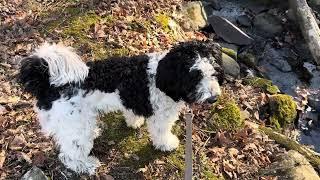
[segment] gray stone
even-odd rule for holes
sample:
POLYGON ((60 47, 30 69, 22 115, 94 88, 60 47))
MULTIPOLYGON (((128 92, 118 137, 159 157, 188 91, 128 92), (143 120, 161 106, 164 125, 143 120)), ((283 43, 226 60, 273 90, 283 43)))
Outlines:
POLYGON ((205 0, 205 2, 207 2, 216 10, 221 10, 222 9, 221 4, 219 0, 205 0))
POLYGON ((261 72, 269 78, 267 79, 271 79, 273 83, 279 87, 281 91, 291 95, 295 95, 295 88, 302 85, 302 83, 298 77, 296 73, 291 71, 291 67, 284 56, 285 53, 281 50, 274 49, 270 44, 267 44, 264 49, 259 58, 259 61, 257 65, 261 72))
POLYGON ((318 112, 320 112, 320 95, 316 94, 311 94, 313 95, 309 95, 308 98, 308 105, 314 109, 318 112))
POLYGON ((293 70, 287 61, 285 57, 289 53, 284 50, 277 50, 273 48, 270 44, 267 44, 264 51, 264 56, 262 57, 263 59, 264 60, 268 62, 283 72, 289 72, 293 70))
POLYGON ((262 12, 267 10, 268 8, 264 5, 256 4, 252 4, 254 5, 250 5, 248 8, 255 14, 258 14, 262 12))
POLYGON ((251 26, 251 19, 246 15, 242 15, 237 18, 237 23, 242 26, 247 27, 251 26))
POLYGON ((217 35, 226 41, 230 43, 233 43, 239 45, 248 45, 252 43, 253 41, 253 39, 241 30, 236 26, 226 19, 222 17, 213 15, 207 18, 209 23, 212 27, 217 35))
POLYGON ((281 154, 277 157, 275 162, 273 162, 270 166, 263 170, 262 171, 264 175, 267 175, 276 176, 280 179, 302 180, 320 180, 320 179, 317 173, 305 157, 298 152, 293 150, 291 150, 287 153, 281 154))
POLYGON ((268 13, 261 13, 254 18, 254 22, 253 23, 257 31, 261 35, 265 37, 272 37, 282 32, 283 30, 282 24, 280 19, 279 19, 275 16, 268 13))
POLYGON ((222 53, 222 65, 224 70, 226 74, 230 75, 236 78, 240 75, 240 67, 238 63, 232 58, 224 53, 222 53))
POLYGON ((22 180, 50 180, 45 175, 42 170, 35 166, 34 166, 26 173, 25 173, 21 179, 22 180))

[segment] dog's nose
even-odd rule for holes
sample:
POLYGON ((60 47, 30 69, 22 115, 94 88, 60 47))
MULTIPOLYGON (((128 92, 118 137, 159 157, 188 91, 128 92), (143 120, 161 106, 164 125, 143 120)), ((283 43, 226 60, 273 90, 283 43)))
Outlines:
POLYGON ((208 98, 207 98, 205 102, 212 104, 216 102, 217 100, 217 96, 212 96, 208 98))

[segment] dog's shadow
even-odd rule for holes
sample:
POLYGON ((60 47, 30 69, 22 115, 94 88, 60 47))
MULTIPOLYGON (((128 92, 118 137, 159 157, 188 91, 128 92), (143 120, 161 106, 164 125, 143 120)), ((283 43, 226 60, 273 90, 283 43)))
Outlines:
POLYGON ((102 127, 103 131, 100 137, 95 140, 95 144, 93 150, 93 154, 99 158, 110 170, 110 174, 119 174, 116 172, 131 169, 132 175, 136 174, 137 170, 144 167, 153 161, 163 156, 169 155, 171 153, 165 153, 155 149, 149 139, 147 131, 145 126, 138 129, 134 129, 127 127, 124 118, 121 113, 117 112, 114 113, 110 113, 101 117, 102 127))

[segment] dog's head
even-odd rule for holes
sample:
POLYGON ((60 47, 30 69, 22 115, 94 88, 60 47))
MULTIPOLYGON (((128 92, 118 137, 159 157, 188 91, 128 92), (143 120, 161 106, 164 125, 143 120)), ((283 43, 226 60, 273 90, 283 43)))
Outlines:
POLYGON ((222 62, 221 57, 221 47, 217 44, 210 41, 202 42, 204 41, 193 41, 191 42, 182 43, 176 46, 160 61, 157 69, 156 82, 156 86, 174 100, 177 101, 182 100, 188 103, 199 102, 206 102, 213 103, 221 93, 220 84, 223 82, 224 74, 223 70, 221 66, 222 62))

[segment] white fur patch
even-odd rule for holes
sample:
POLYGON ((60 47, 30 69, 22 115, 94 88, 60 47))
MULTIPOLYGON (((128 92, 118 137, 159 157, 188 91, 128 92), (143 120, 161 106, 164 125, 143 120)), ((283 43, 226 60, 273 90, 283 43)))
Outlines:
POLYGON ((203 78, 197 86, 197 98, 199 102, 203 102, 208 98, 212 96, 217 96, 221 94, 221 90, 220 86, 216 77, 211 75, 216 74, 216 72, 213 66, 208 59, 199 57, 198 55, 198 59, 197 59, 195 64, 190 68, 190 72, 192 69, 196 69, 201 71, 203 76, 203 78))
POLYGON ((93 174, 95 170, 100 164, 98 159, 92 156, 88 156, 93 146, 93 141, 97 136, 97 123, 96 121, 99 111, 109 112, 119 110, 125 110, 120 99, 118 92, 110 93, 104 93, 98 90, 85 95, 85 91, 79 91, 79 93, 69 99, 65 98, 61 98, 53 102, 52 107, 49 111, 36 109, 42 130, 45 134, 53 137, 60 148, 59 158, 64 165, 78 173, 86 173, 93 174))
POLYGON ((73 48, 55 44, 44 43, 43 45, 38 48, 34 54, 35 55, 44 59, 48 63, 50 76, 50 84, 53 85, 60 86, 68 83, 75 82, 80 82, 84 80, 87 76, 89 72, 89 69, 85 63, 81 59, 74 51, 73 48))

